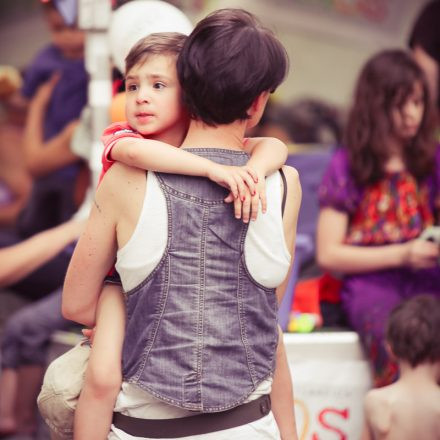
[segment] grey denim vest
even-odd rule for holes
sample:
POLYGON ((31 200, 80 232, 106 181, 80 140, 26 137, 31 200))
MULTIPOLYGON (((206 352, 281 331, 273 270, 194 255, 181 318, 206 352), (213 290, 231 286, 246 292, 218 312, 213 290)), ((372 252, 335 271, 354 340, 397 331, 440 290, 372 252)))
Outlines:
MULTIPOLYGON (((168 241, 163 257, 151 274, 138 287, 126 293, 127 326, 123 351, 123 375, 125 381, 135 384, 165 402, 185 409, 206 412, 222 411, 241 404, 261 382, 273 373, 275 365, 275 354, 278 340, 277 319, 277 301, 274 289, 265 288, 253 280, 247 270, 244 255, 244 243, 248 226, 234 217, 232 204, 223 203, 227 190, 203 178, 157 173, 157 177, 166 200, 168 215, 168 241)), ((217 162, 230 165, 244 165, 250 157, 244 152, 206 148, 188 150, 217 162)))

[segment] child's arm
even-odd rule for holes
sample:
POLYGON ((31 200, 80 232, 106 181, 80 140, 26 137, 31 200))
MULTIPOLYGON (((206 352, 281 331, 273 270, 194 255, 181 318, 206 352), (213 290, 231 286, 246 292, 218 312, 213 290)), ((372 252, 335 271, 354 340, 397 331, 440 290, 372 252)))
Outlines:
MULTIPOLYGON (((284 346, 281 329, 279 329, 280 334, 279 343, 277 349, 276 367, 273 380, 271 396, 273 413, 280 431, 282 440, 295 440, 297 439, 294 409, 294 400, 292 378, 290 373, 284 346)), ((293 265, 297 223, 302 194, 299 178, 297 171, 290 167, 282 167, 286 177, 287 187, 283 189, 287 194, 287 200, 283 217, 283 222, 285 238, 287 247, 291 255, 291 262, 290 267, 285 279, 276 290, 278 304, 280 304, 286 291, 293 265)))
POLYGON ((73 133, 79 121, 75 121, 68 123, 61 132, 47 141, 44 140, 43 131, 44 120, 46 113, 46 109, 58 78, 54 76, 40 87, 30 103, 24 132, 23 141, 26 165, 29 172, 35 177, 43 176, 66 165, 76 162, 80 159, 70 150, 70 144, 73 133))
POLYGON ((279 339, 276 356, 276 367, 273 380, 271 396, 272 408, 273 413, 279 429, 282 440, 297 440, 297 433, 296 422, 294 412, 294 398, 292 380, 287 360, 282 331, 279 327, 279 339))
POLYGON ((119 139, 107 154, 109 154, 111 160, 118 161, 130 166, 152 171, 198 176, 206 177, 222 186, 229 188, 235 198, 242 197, 245 195, 245 188, 248 187, 251 192, 255 192, 255 175, 249 167, 239 167, 222 165, 184 150, 156 140, 142 139, 128 137, 119 139))
POLYGON ((109 433, 116 399, 121 386, 122 379, 121 366, 121 355, 125 324, 125 309, 122 291, 120 285, 106 284, 101 292, 96 313, 96 324, 90 356, 85 376, 85 381, 80 395, 75 413, 74 430, 74 440, 106 440, 109 433))

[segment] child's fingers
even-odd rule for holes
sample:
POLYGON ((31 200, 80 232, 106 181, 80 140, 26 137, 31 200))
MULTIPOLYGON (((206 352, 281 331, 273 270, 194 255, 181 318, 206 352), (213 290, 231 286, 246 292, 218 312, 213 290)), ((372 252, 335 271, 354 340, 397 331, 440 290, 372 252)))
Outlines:
POLYGON ((86 329, 83 329, 81 330, 83 335, 86 337, 90 337, 91 333, 92 335, 92 330, 90 329, 84 328, 86 329))
POLYGON ((233 202, 236 198, 232 192, 230 192, 226 198, 224 200, 225 203, 229 203, 233 202))
POLYGON ((234 215, 236 219, 240 219, 241 218, 242 208, 242 201, 239 197, 234 199, 234 215))
POLYGON ((243 167, 246 171, 252 178, 255 183, 258 183, 258 176, 257 172, 251 167, 249 166, 245 166, 243 167))
POLYGON ((90 329, 87 328, 83 329, 82 328, 82 333, 89 341, 91 345, 93 342, 95 330, 94 329, 90 329))
POLYGON ((247 191, 247 187, 244 181, 241 177, 240 175, 236 175, 234 176, 238 191, 238 197, 241 201, 242 202, 245 200, 247 191))
POLYGON ((257 219, 257 218, 259 207, 260 198, 258 193, 257 193, 252 197, 251 202, 251 220, 254 221, 257 219))
POLYGON ((239 170, 241 171, 240 177, 241 177, 248 188, 252 196, 253 195, 254 195, 256 191, 256 185, 254 180, 251 174, 250 174, 243 169, 239 170))
POLYGON ((239 188, 236 180, 231 176, 227 176, 226 181, 227 185, 230 190, 230 195, 232 192, 233 197, 236 198, 239 196, 239 188))
POLYGON ((242 207, 242 219, 244 223, 248 223, 250 219, 251 209, 251 205, 252 197, 248 190, 247 193, 243 202, 242 207))

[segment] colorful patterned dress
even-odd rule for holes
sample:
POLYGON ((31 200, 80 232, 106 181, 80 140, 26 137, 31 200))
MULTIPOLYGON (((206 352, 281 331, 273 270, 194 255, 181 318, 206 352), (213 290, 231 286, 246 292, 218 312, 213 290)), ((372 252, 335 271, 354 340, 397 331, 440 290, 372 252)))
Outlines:
MULTIPOLYGON (((319 197, 320 207, 330 207, 349 214, 349 224, 345 242, 352 245, 363 246, 378 246, 395 243, 400 243, 416 238, 428 226, 439 222, 437 205, 440 192, 440 147, 436 155, 436 173, 419 184, 408 171, 389 173, 379 182, 364 188, 359 188, 355 183, 349 171, 348 155, 345 149, 336 150, 325 173, 319 189, 319 197)), ((440 296, 440 265, 435 268, 418 270, 405 267, 376 271, 368 273, 346 275, 343 279, 341 298, 343 309, 352 328, 357 331, 373 366, 376 386, 382 386, 390 383, 396 378, 397 372, 396 366, 390 361, 384 345, 385 322, 391 310, 404 299, 423 293, 431 293, 440 296)))

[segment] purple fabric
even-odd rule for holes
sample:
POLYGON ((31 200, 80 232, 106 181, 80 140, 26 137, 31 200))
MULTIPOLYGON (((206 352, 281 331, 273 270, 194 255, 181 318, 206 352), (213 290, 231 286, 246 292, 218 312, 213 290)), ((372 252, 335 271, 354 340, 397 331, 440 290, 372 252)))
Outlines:
POLYGON ((61 77, 54 89, 47 111, 47 116, 45 119, 44 138, 49 139, 58 133, 71 121, 78 118, 81 111, 87 102, 87 92, 88 78, 84 64, 84 60, 75 60, 65 59, 59 49, 52 45, 49 45, 39 52, 31 64, 26 70, 24 78, 24 84, 22 90, 23 95, 30 98, 34 95, 39 86, 50 78, 55 72, 59 72, 61 77))
POLYGON ((362 194, 360 189, 356 186, 350 174, 347 151, 344 149, 340 148, 335 151, 325 172, 318 190, 318 198, 320 207, 328 206, 338 210, 352 214, 355 210, 360 200, 362 194))
MULTIPOLYGON (((362 189, 356 186, 353 178, 350 174, 347 150, 344 148, 338 148, 334 153, 324 174, 318 190, 318 194, 319 204, 321 208, 327 206, 349 214, 354 213, 362 197, 362 189)), ((436 168, 434 176, 430 176, 426 179, 430 188, 431 196, 431 208, 434 209, 434 198, 439 195, 440 181, 440 145, 437 149, 435 158, 436 164, 436 168)))
MULTIPOLYGON (((393 380, 397 371, 390 361, 385 348, 384 339, 385 323, 391 310, 403 300, 422 293, 430 293, 440 297, 440 265, 435 268, 428 270, 415 270, 405 267, 389 270, 377 271, 365 274, 354 274, 344 278, 341 294, 342 305, 351 327, 358 332, 373 366, 377 386, 385 385, 393 380)), ((319 190, 319 202, 321 207, 330 207, 351 214, 355 211, 362 197, 362 190, 355 185, 349 171, 347 152, 343 149, 337 149, 334 154, 324 175, 319 190)), ((440 148, 436 155, 436 171, 434 176, 430 176, 427 180, 431 195, 431 209, 434 209, 434 198, 438 197, 440 185, 440 148)))
MULTIPOLYGON (((23 95, 29 98, 33 97, 39 87, 56 72, 60 73, 60 78, 55 87, 49 102, 44 120, 44 139, 47 140, 60 133, 67 124, 78 118, 87 101, 87 95, 88 79, 83 60, 71 60, 64 57, 58 48, 53 45, 49 45, 42 50, 37 55, 26 71, 22 91, 23 95)), ((75 182, 80 168, 79 162, 62 167, 48 174, 35 179, 29 201, 17 221, 17 235, 19 240, 56 225, 70 218, 77 209, 74 199, 75 182)), ((4 244, 0 242, 0 248, 4 244)))

